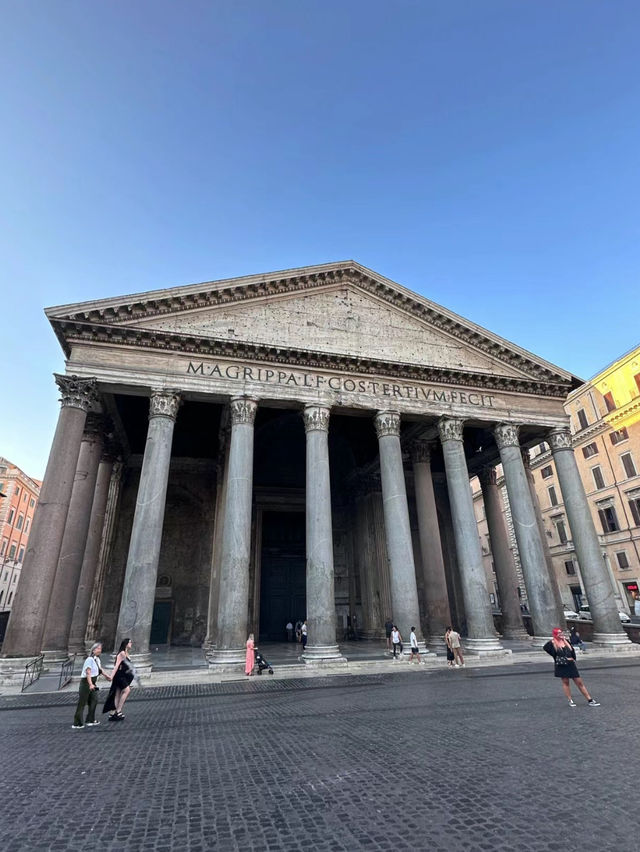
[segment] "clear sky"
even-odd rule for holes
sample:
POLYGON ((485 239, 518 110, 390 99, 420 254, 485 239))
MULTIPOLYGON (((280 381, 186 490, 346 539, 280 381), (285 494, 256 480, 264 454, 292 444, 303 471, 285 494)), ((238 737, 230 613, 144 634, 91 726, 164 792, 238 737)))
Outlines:
POLYGON ((64 369, 62 352, 42 312, 46 306, 342 259, 354 259, 586 379, 640 341, 638 318, 640 97, 639 0, 227 0, 0 0, 0 261, 2 319, 0 451, 34 477, 42 477, 59 408, 52 373, 64 369))

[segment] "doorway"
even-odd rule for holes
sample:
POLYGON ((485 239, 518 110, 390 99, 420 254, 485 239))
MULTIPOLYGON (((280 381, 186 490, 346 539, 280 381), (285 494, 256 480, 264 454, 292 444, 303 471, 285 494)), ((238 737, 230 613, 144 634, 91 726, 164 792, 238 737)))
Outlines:
POLYGON ((305 511, 265 511, 262 516, 261 576, 260 581, 260 640, 286 641, 286 624, 290 621, 294 624, 306 617, 306 564, 305 541, 305 511))
POLYGON ((156 600, 154 604, 150 638, 150 645, 160 645, 169 644, 170 640, 172 607, 172 602, 164 600, 156 600))

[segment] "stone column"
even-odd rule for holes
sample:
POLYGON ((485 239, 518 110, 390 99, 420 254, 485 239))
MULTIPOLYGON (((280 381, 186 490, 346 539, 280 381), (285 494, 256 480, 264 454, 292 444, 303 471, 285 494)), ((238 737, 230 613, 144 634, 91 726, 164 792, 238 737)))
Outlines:
POLYGON ((210 577, 207 635, 205 639, 204 646, 207 656, 215 649, 217 637, 217 622, 220 586, 220 573, 223 533, 224 527, 224 511, 225 507, 229 449, 228 435, 226 430, 221 430, 221 438, 223 445, 216 473, 216 506, 214 526, 214 536, 212 552, 212 561, 210 577))
POLYGON ((247 397, 233 397, 230 404, 231 432, 225 500, 217 625, 218 625, 216 647, 210 654, 209 665, 219 671, 229 670, 236 671, 245 659, 247 635, 249 588, 249 566, 251 542, 251 525, 253 482, 254 422, 257 409, 257 400, 247 397))
POLYGON ((564 611, 564 606, 558 580, 552 558, 548 543, 543 519, 537 494, 533 473, 530 466, 530 457, 528 449, 522 448, 522 457, 537 523, 542 544, 548 573, 556 604, 556 609, 558 617, 558 624, 565 624, 564 611))
POLYGON ((444 563, 431 470, 431 445, 423 440, 412 444, 412 457, 414 476, 414 483, 422 565, 428 632, 427 645, 435 649, 444 647, 444 636, 447 626, 451 624, 451 619, 444 563))
POLYGON ((374 422, 379 443, 380 465, 385 528, 390 571, 392 618, 403 636, 406 653, 409 653, 409 630, 414 625, 421 652, 427 653, 422 636, 412 540, 400 439, 400 414, 395 411, 380 411, 375 415, 374 422))
POLYGON ((502 464, 514 528, 533 626, 534 644, 542 644, 550 638, 554 627, 564 626, 564 619, 559 621, 556 603, 544 556, 544 552, 519 445, 519 428, 518 424, 504 423, 495 426, 494 433, 502 464))
POLYGON ((497 483, 495 467, 489 466, 482 469, 479 475, 490 539, 493 560, 500 598, 504 639, 528 639, 528 635, 522 621, 519 598, 517 589, 518 585, 515 567, 509 543, 502 507, 502 503, 497 483))
POLYGON ((130 541, 116 635, 116 646, 126 637, 132 640, 132 659, 139 674, 145 676, 150 674, 152 666, 149 645, 161 542, 174 427, 181 399, 179 393, 172 390, 152 389, 149 412, 149 423, 130 541))
POLYGON ((104 444, 104 419, 95 413, 89 413, 83 435, 55 579, 52 589, 42 642, 42 647, 46 663, 61 663, 67 659, 70 629, 88 532, 99 464, 104 444))
POLYGON ((548 437, 556 468, 584 586, 590 608, 594 628, 593 643, 612 650, 639 651, 638 646, 632 646, 620 622, 613 588, 604 563, 598 537, 573 452, 571 436, 568 427, 552 429, 548 437))
POLYGON ((90 603, 94 585, 105 522, 107 503, 115 458, 111 449, 107 449, 102 455, 98 469, 96 482, 91 509, 91 515, 76 596, 69 638, 69 653, 83 653, 85 649, 85 637, 88 621, 90 603))
POLYGON ((10 682, 14 676, 21 680, 24 673, 24 658, 32 658, 40 653, 42 635, 62 542, 87 412, 97 399, 96 380, 56 374, 55 379, 61 391, 62 406, 55 433, 23 564, 22 573, 3 644, 2 658, 21 658, 0 665, 0 679, 10 682))
POLYGON ((309 642, 302 656, 305 663, 331 664, 345 662, 336 643, 336 624, 335 605, 332 520, 328 435, 330 408, 318 405, 306 405, 303 414, 306 436, 306 595, 307 623, 309 642))
POLYGON ((463 594, 468 636, 464 646, 470 653, 480 655, 500 655, 508 653, 501 646, 496 635, 483 561, 463 443, 463 420, 443 417, 437 422, 443 451, 458 563, 463 594))

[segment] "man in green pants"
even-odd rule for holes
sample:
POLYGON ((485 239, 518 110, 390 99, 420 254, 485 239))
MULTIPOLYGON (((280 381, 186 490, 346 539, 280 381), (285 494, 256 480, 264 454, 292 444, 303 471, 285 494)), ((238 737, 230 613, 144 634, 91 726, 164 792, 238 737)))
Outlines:
POLYGON ((98 642, 93 645, 89 655, 83 663, 82 676, 79 687, 79 697, 74 717, 72 729, 77 730, 84 728, 83 715, 85 705, 88 705, 88 712, 86 722, 87 726, 97 726, 101 723, 95 720, 95 713, 98 701, 98 694, 97 679, 101 673, 111 681, 111 677, 103 672, 99 655, 102 651, 102 644, 98 642))

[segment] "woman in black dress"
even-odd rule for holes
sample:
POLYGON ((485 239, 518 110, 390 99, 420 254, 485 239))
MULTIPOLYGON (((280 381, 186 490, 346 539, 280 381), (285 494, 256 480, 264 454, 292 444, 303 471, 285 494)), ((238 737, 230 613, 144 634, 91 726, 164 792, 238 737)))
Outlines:
POLYGON ((565 638, 561 628, 554 628, 552 632, 552 639, 543 646, 543 650, 554 658, 554 676, 562 679, 562 686, 570 707, 577 707, 571 696, 570 679, 574 682, 591 707, 600 706, 590 695, 581 678, 575 661, 576 655, 573 646, 565 638))
POLYGON ((131 639, 125 638, 121 644, 115 662, 111 677, 112 681, 110 690, 102 712, 110 712, 109 721, 116 721, 125 719, 122 708, 130 692, 130 685, 135 676, 135 671, 130 659, 131 639))

